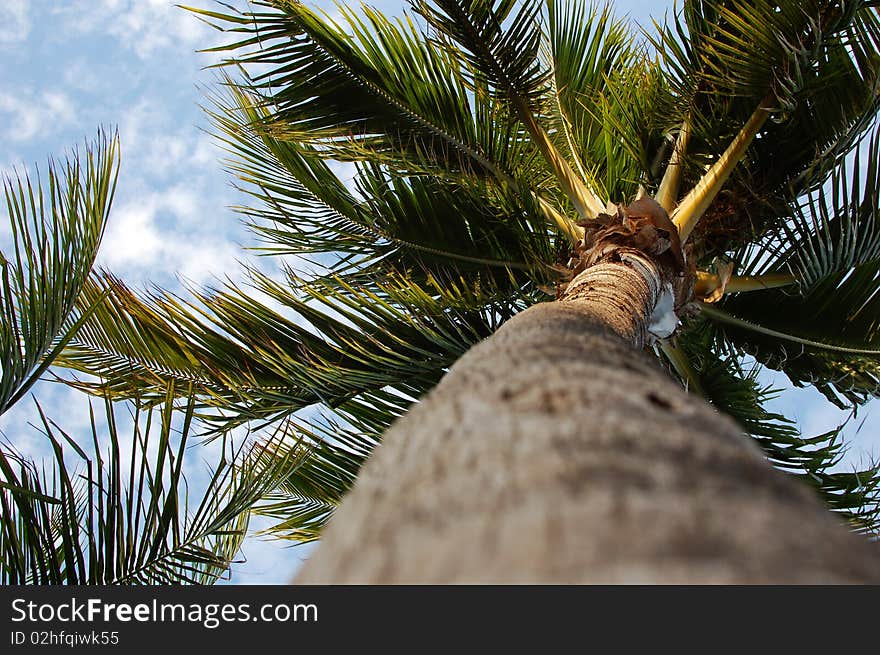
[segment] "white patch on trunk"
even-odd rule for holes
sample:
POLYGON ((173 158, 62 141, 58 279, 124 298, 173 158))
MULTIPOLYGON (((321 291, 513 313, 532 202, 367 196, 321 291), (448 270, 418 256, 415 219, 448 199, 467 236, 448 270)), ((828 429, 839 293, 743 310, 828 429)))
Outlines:
POLYGON ((669 282, 663 283, 655 277, 655 273, 644 264, 641 256, 634 256, 624 252, 620 254, 621 260, 640 270, 647 283, 656 288, 657 284, 662 284, 659 296, 652 313, 648 320, 648 332, 656 338, 661 339, 671 336, 679 324, 679 320, 675 312, 675 297, 673 285, 669 282))
POLYGON ((671 336, 680 322, 674 310, 674 303, 675 299, 673 287, 668 281, 664 285, 659 298, 649 319, 648 331, 657 338, 665 338, 671 336))

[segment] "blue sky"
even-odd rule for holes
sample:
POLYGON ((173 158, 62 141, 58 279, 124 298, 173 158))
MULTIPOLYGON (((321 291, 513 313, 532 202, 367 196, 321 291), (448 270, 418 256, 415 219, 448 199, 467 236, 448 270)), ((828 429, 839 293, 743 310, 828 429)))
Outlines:
MULTIPOLYGON (((244 250, 254 242, 229 206, 241 202, 221 164, 222 154, 205 132, 209 124, 199 106, 216 77, 204 68, 217 60, 214 56, 194 52, 222 42, 223 36, 166 0, 1 0, 0 11, 0 169, 6 172, 23 165, 44 167, 48 155, 62 156, 65 151, 94 137, 99 127, 119 127, 122 146, 121 180, 98 261, 138 289, 152 283, 178 290, 182 278, 201 285, 217 278, 240 278, 239 261, 255 259, 244 250)), ((281 544, 249 538, 245 548, 247 563, 235 566, 232 583, 277 583, 287 581, 309 550, 284 548, 281 544)), ((806 436, 830 429, 845 417, 810 390, 785 393, 774 406, 799 420, 806 436)), ((79 394, 58 385, 41 384, 36 392, 45 410, 73 433, 86 427, 86 402, 79 394)), ((880 452, 880 419, 870 404, 847 430, 852 445, 846 465, 880 452)), ((0 419, 0 427, 25 452, 42 453, 40 435, 24 426, 34 416, 32 403, 25 401, 0 419)), ((660 18, 672 3, 627 1, 614 3, 619 13, 646 23, 649 12, 660 18)), ((370 3, 389 12, 401 11, 403 3, 388 0, 370 3)), ((207 0, 188 0, 198 7, 217 8, 207 0)), ((198 460, 194 475, 211 453, 207 451, 198 460)), ((332 3, 320 2, 314 4, 332 9, 332 3)))

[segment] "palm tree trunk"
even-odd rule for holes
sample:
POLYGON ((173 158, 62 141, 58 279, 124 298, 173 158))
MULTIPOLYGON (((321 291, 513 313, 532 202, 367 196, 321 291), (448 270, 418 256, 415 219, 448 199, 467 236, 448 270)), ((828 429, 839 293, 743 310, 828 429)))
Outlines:
POLYGON ((848 532, 808 489, 774 470, 736 424, 682 389, 642 353, 648 318, 659 296, 661 274, 648 259, 632 255, 622 262, 607 262, 588 269, 571 284, 563 301, 540 304, 517 316, 459 360, 438 386, 389 430, 330 524, 324 539, 295 582, 306 583, 807 583, 880 582, 880 561, 872 544, 848 532))

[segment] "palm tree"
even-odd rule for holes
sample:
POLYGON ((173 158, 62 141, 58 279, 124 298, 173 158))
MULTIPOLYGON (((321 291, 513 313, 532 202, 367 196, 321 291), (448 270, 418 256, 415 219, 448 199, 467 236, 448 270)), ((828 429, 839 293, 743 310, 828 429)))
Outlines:
MULTIPOLYGON (((25 433, 21 428, 0 449, 0 584, 88 584, 211 583, 226 574, 237 556, 247 529, 250 506, 278 484, 291 464, 280 451, 284 437, 281 431, 258 448, 227 440, 201 494, 190 493, 184 474, 184 461, 191 435, 195 400, 177 404, 181 392, 169 383, 165 398, 150 408, 133 407, 131 435, 124 435, 126 420, 120 409, 105 398, 103 416, 90 407, 91 431, 85 435, 71 435, 37 408, 43 434, 53 454, 48 462, 40 462, 16 449, 13 441, 25 433)), ((11 236, 9 256, 0 255, 0 414, 4 413, 31 390, 78 331, 86 325, 107 296, 93 267, 114 194, 119 164, 119 137, 103 134, 81 154, 74 152, 61 166, 51 161, 45 181, 19 175, 3 178, 11 236)))
POLYGON ((210 111, 241 187, 256 203, 240 209, 264 243, 264 253, 283 256, 281 277, 251 271, 252 290, 228 285, 182 298, 161 292, 139 297, 110 276, 100 281, 107 298, 68 344, 59 362, 101 378, 79 386, 114 397, 161 403, 170 388, 192 390, 196 414, 217 435, 246 423, 258 429, 283 421, 300 436, 285 480, 257 509, 278 519, 274 533, 303 543, 318 538, 331 515, 335 517, 301 582, 524 581, 830 582, 880 580, 880 561, 871 542, 853 533, 877 531, 877 466, 844 474, 830 470, 840 457, 839 431, 803 438, 792 421, 764 408, 771 391, 757 377, 763 367, 783 372, 796 386, 814 386, 837 406, 854 408, 877 394, 880 377, 880 221, 880 138, 877 128, 880 22, 873 2, 694 0, 643 40, 608 10, 571 0, 411 0, 411 13, 393 20, 368 7, 323 15, 294 0, 250 3, 248 10, 192 10, 232 36, 226 76, 210 111))

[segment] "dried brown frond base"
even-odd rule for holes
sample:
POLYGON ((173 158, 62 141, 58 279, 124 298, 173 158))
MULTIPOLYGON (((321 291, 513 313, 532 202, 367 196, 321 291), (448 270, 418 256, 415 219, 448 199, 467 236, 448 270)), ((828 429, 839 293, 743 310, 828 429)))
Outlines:
POLYGON ((577 224, 585 229, 584 238, 576 243, 565 266, 556 267, 563 276, 556 289, 557 297, 561 297, 570 281, 583 271, 601 261, 618 261, 624 253, 633 251, 649 255, 660 264, 660 269, 665 272, 676 291, 676 306, 682 307, 691 300, 695 274, 695 268, 689 257, 689 248, 683 248, 676 228, 663 208, 651 198, 642 198, 629 205, 618 205, 615 214, 602 213, 592 220, 581 221, 577 224))

